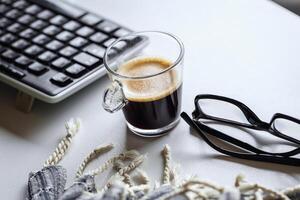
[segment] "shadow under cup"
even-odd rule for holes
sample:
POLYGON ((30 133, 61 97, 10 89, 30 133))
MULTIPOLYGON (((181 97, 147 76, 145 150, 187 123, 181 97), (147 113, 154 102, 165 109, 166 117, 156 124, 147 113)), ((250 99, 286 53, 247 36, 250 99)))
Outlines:
POLYGON ((168 33, 156 32, 141 32, 134 33, 118 40, 109 47, 104 58, 105 67, 107 68, 112 84, 105 92, 103 102, 103 106, 106 111, 113 112, 122 109, 130 130, 138 135, 146 137, 154 137, 159 136, 176 126, 179 121, 179 117, 181 109, 182 89, 183 48, 182 43, 174 36, 168 33), (116 56, 114 55, 110 57, 109 51, 114 49, 114 45, 118 45, 119 42, 128 41, 139 37, 140 44, 136 44, 135 51, 131 49, 129 52, 116 56))

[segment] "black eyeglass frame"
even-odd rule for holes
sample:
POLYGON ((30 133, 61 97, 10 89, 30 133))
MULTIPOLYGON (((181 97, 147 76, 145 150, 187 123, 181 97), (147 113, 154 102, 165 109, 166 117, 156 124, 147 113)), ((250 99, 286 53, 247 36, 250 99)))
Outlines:
POLYGON ((294 143, 298 145, 300 145, 300 141, 294 138, 289 136, 282 133, 273 126, 272 128, 272 125, 275 120, 280 118, 285 119, 291 121, 300 125, 300 120, 285 114, 279 113, 275 113, 271 119, 269 123, 263 121, 259 119, 259 118, 251 109, 241 102, 227 97, 215 95, 208 94, 205 94, 201 95, 197 95, 194 100, 195 108, 194 112, 192 114, 193 118, 197 120, 202 119, 207 119, 228 124, 256 130, 261 130, 266 131, 275 136, 286 140, 294 143), (243 123, 234 121, 232 120, 221 118, 216 117, 205 114, 198 103, 201 99, 221 100, 234 105, 240 109, 243 113, 250 124, 243 123))
POLYGON ((300 159, 289 157, 300 153, 300 148, 298 147, 290 151, 285 152, 281 153, 276 153, 264 151, 257 148, 249 144, 228 135, 206 125, 198 120, 202 119, 206 119, 219 122, 230 125, 253 129, 266 131, 275 136, 293 143, 300 145, 300 141, 294 138, 289 136, 282 133, 273 126, 272 125, 276 119, 280 118, 291 121, 300 125, 300 120, 290 116, 284 114, 278 113, 274 114, 269 123, 263 121, 259 119, 255 113, 243 103, 233 99, 226 97, 216 95, 206 94, 201 95, 197 95, 194 101, 195 105, 195 109, 192 114, 193 118, 192 120, 184 111, 180 116, 193 128, 197 131, 197 132, 211 147, 220 152, 231 156, 245 159, 277 163, 300 166, 300 159), (198 103, 202 99, 207 99, 224 101, 232 104, 239 108, 243 113, 250 124, 243 123, 227 119, 217 117, 205 114, 198 103), (237 147, 247 151, 249 153, 244 153, 229 151, 215 145, 204 133, 207 133, 237 147))

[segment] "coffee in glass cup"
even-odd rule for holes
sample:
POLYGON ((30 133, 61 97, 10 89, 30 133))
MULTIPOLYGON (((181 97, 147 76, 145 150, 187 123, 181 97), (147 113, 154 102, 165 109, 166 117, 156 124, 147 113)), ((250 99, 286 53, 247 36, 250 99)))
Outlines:
POLYGON ((181 107, 182 85, 183 51, 183 46, 177 37, 167 33, 157 32, 139 32, 121 38, 109 47, 105 55, 104 62, 106 68, 113 83, 110 88, 105 91, 103 105, 106 111, 113 112, 122 109, 129 128, 132 132, 145 137, 152 137, 159 136, 171 129, 178 123, 181 107), (114 54, 111 58, 109 51, 113 51, 114 45, 134 37, 139 37, 144 38, 144 47, 135 53, 120 55, 114 54), (159 48, 162 44, 164 48, 159 48))

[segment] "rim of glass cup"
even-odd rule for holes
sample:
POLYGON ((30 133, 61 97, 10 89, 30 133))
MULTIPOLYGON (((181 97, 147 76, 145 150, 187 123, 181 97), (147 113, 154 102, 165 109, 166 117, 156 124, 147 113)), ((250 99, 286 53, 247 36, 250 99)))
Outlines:
POLYGON ((170 33, 161 31, 140 31, 138 32, 133 32, 119 38, 110 45, 107 49, 104 54, 104 58, 103 60, 105 68, 109 71, 108 72, 120 78, 127 79, 144 79, 153 77, 164 73, 170 70, 176 66, 180 63, 184 55, 184 46, 181 40, 176 36, 170 33), (149 33, 157 33, 169 36, 173 38, 178 44, 180 48, 180 50, 179 55, 173 64, 167 68, 158 73, 153 74, 145 76, 134 76, 136 77, 127 76, 119 74, 111 69, 110 68, 107 62, 108 53, 114 45, 118 43, 120 41, 129 36, 131 36, 143 34, 147 34, 149 33))

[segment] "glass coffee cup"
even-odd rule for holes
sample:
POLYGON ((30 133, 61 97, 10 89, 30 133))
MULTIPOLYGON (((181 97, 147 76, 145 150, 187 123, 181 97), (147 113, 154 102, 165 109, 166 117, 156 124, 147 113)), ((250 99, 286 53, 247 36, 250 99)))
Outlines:
POLYGON ((105 90, 103 98, 103 106, 105 110, 112 113, 122 109, 129 129, 135 134, 146 137, 152 137, 161 136, 169 130, 176 126, 179 121, 179 115, 181 110, 182 88, 182 77, 184 50, 182 42, 175 36, 169 33, 154 31, 148 31, 146 32, 138 32, 130 34, 120 38, 110 45, 107 49, 104 56, 104 65, 112 82, 109 88, 105 90))

